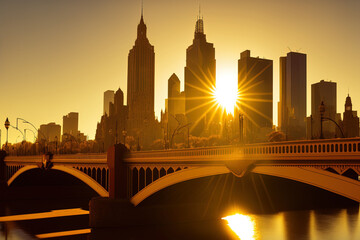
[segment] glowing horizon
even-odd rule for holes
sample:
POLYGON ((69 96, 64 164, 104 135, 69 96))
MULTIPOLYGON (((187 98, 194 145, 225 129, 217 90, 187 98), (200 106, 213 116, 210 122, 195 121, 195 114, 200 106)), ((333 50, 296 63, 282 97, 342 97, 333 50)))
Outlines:
MULTIPOLYGON (((36 126, 53 122, 62 125, 62 117, 70 112, 79 112, 79 130, 94 139, 97 123, 100 119, 103 111, 103 92, 120 88, 124 91, 125 101, 127 96, 127 55, 134 43, 137 28, 140 18, 140 2, 133 2, 106 0, 99 2, 90 2, 85 0, 44 2, 39 0, 0 1, 0 34, 1 38, 0 77, 3 84, 0 100, 2 104, 0 115, 1 143, 6 142, 6 131, 3 124, 7 116, 12 124, 20 117, 28 120, 36 126)), ((216 54, 217 73, 224 70, 237 73, 237 62, 242 51, 250 49, 253 55, 273 60, 273 123, 277 125, 277 110, 279 75, 279 57, 292 50, 306 53, 308 57, 307 88, 307 113, 310 114, 310 85, 323 79, 337 82, 337 112, 343 112, 345 98, 350 87, 354 111, 360 108, 360 96, 355 95, 360 89, 356 79, 360 79, 360 72, 356 71, 358 59, 357 55, 360 32, 354 31, 360 18, 356 11, 360 6, 360 2, 354 1, 345 3, 324 1, 308 2, 296 2, 281 0, 270 2, 240 2, 233 0, 227 0, 224 4, 214 0, 208 0, 202 7, 205 33, 209 42, 214 43, 216 54), (341 63, 332 59, 346 59, 346 63, 341 63)), ((178 3, 155 0, 144 4, 144 20, 147 26, 148 37, 155 50, 155 115, 159 117, 167 94, 167 79, 175 72, 181 81, 181 90, 183 90, 186 49, 193 40, 195 24, 198 12, 198 3, 188 0, 178 3)), ((17 130, 9 128, 9 142, 15 142, 20 134, 17 130)), ((221 74, 217 74, 217 84, 222 84, 221 74)), ((28 126, 21 125, 21 131, 28 126)))

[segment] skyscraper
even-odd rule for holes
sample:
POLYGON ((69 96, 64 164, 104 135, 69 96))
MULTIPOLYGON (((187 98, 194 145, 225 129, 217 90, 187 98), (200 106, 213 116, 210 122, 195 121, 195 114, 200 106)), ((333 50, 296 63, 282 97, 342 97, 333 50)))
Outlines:
MULTIPOLYGON (((336 83, 322 80, 319 82, 311 85, 311 128, 310 133, 311 131, 311 136, 307 138, 319 138, 321 133, 320 132, 320 114, 319 107, 323 101, 325 108, 324 117, 329 118, 335 121, 335 117, 337 112, 336 107, 336 102, 337 98, 336 93, 336 83)), ((331 138, 335 137, 336 133, 335 124, 329 120, 323 122, 323 138, 331 138)))
POLYGON ((103 115, 105 115, 105 113, 108 117, 109 115, 109 105, 110 103, 114 103, 114 91, 110 90, 108 90, 104 92, 104 106, 103 115))
POLYGON ((182 92, 180 92, 180 81, 176 74, 172 74, 168 81, 168 110, 169 114, 171 114, 175 116, 177 114, 184 114, 185 109, 184 108, 184 101, 183 97, 184 97, 182 92))
POLYGON ((144 128, 144 123, 153 122, 155 118, 154 111, 154 57, 155 59, 154 47, 150 44, 146 35, 147 29, 143 19, 143 14, 141 14, 141 18, 137 28, 137 38, 133 47, 129 52, 128 59, 128 73, 127 96, 127 102, 129 110, 129 129, 140 129, 144 128))
POLYGON ((250 56, 250 50, 243 51, 238 62, 238 84, 240 99, 237 113, 239 112, 244 115, 244 125, 243 134, 248 142, 260 141, 264 140, 265 135, 272 130, 273 120, 273 61, 271 60, 250 56))
POLYGON ((279 104, 280 108, 279 123, 280 128, 286 135, 289 140, 296 139, 301 139, 305 138, 306 132, 306 81, 307 83, 306 73, 307 69, 306 64, 306 54, 294 52, 289 52, 286 57, 280 57, 280 100, 279 104))
POLYGON ((61 126, 52 122, 53 123, 44 124, 40 125, 40 128, 38 132, 38 139, 39 141, 44 140, 48 142, 55 142, 60 141, 61 131, 61 126))
POLYGON ((204 28, 203 19, 199 17, 196 23, 193 44, 187 48, 186 53, 185 82, 185 112, 188 123, 191 123, 190 134, 197 136, 204 135, 208 123, 214 110, 210 108, 211 106, 211 90, 215 88, 216 78, 216 70, 215 49, 212 43, 208 43, 206 40, 206 36, 204 33, 204 28))
POLYGON ((63 116, 63 135, 68 134, 77 137, 78 131, 78 123, 79 113, 75 112, 71 112, 67 115, 63 116))

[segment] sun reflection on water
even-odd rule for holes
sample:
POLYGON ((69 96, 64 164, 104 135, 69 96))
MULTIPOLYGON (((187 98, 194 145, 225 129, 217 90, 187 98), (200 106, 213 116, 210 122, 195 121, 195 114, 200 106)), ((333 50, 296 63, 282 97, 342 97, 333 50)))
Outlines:
POLYGON ((232 215, 225 217, 221 218, 228 221, 228 224, 232 231, 234 231, 237 236, 242 240, 255 240, 255 225, 253 219, 249 216, 244 215, 240 214, 234 214, 236 215, 232 215))

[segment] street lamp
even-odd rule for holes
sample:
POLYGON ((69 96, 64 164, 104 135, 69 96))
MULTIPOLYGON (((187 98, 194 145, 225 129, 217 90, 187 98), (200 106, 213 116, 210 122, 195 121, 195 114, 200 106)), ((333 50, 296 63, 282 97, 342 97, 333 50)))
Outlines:
POLYGON ((319 108, 320 114, 320 122, 321 120, 320 129, 321 133, 320 135, 320 139, 321 139, 325 138, 323 136, 323 128, 322 123, 324 120, 328 120, 333 122, 338 128, 340 131, 343 138, 345 138, 345 137, 344 133, 342 129, 336 121, 328 117, 324 117, 325 107, 324 102, 322 101, 319 108))
POLYGON ((57 150, 58 138, 59 137, 55 136, 55 145, 56 149, 55 154, 57 154, 57 150))
POLYGON ((8 142, 8 129, 10 125, 10 123, 7 117, 5 123, 6 124, 4 124, 7 131, 6 146, 7 148, 8 142))
POLYGON ((241 144, 245 143, 243 141, 243 127, 244 115, 240 113, 239 114, 239 138, 240 144, 241 144))
POLYGON ((324 102, 322 101, 319 108, 320 116, 320 139, 321 139, 325 138, 323 136, 323 120, 324 116, 325 108, 324 102))
POLYGON ((126 139, 127 131, 124 129, 122 132, 124 140, 123 139, 124 146, 126 143, 125 144, 126 139))

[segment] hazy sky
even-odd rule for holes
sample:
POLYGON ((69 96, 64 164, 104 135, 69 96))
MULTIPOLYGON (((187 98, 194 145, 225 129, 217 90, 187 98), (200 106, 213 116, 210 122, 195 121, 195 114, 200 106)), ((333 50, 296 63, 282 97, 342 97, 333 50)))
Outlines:
MULTIPOLYGON (((79 129, 92 139, 95 135, 96 125, 103 113, 103 92, 110 89, 116 90, 119 86, 124 92, 126 100, 127 80, 127 56, 135 41, 137 26, 139 22, 141 1, 102 0, 0 0, 0 79, 1 83, 0 104, 0 128, 2 132, 2 144, 5 140, 6 132, 3 123, 7 116, 14 126, 18 117, 24 118, 37 126, 44 123, 55 122, 62 125, 62 116, 72 111, 79 112, 79 129)), ((304 0, 300 1, 280 0, 221 0, 201 0, 201 5, 205 31, 208 41, 214 43, 217 63, 217 81, 225 81, 236 86, 237 79, 237 61, 242 51, 250 49, 253 55, 274 60, 274 123, 277 124, 277 110, 279 75, 278 57, 286 55, 289 49, 307 54, 308 104, 308 114, 310 114, 310 85, 323 79, 337 82, 338 98, 337 112, 343 112, 346 94, 350 91, 355 111, 360 108, 360 70, 360 29, 360 0, 304 0)), ((155 114, 159 116, 167 94, 167 79, 175 72, 183 83, 186 49, 192 42, 195 24, 198 13, 199 0, 167 0, 144 0, 144 18, 150 43, 155 47, 155 114)), ((13 129, 9 129, 9 138, 11 142, 20 141, 19 133, 13 129)), ((28 124, 20 124, 20 129, 31 128, 28 124)), ((29 132, 28 139, 33 139, 29 132)))

